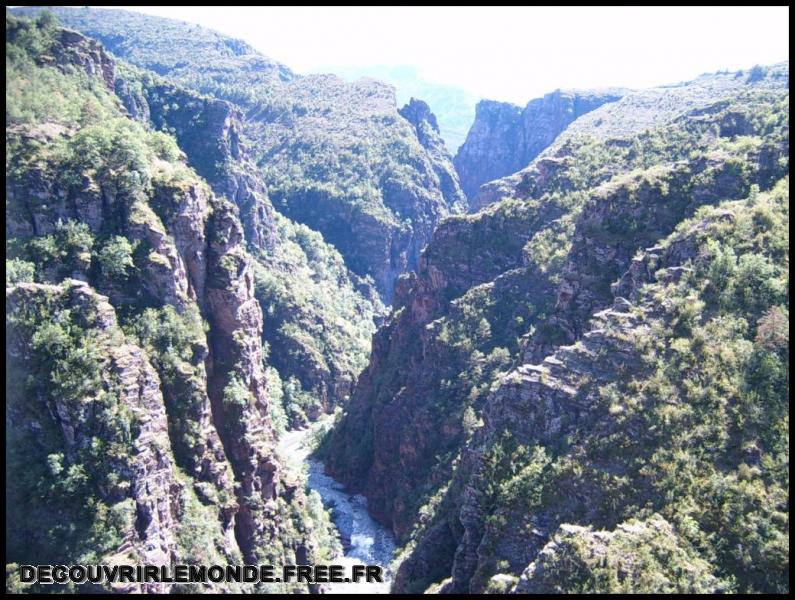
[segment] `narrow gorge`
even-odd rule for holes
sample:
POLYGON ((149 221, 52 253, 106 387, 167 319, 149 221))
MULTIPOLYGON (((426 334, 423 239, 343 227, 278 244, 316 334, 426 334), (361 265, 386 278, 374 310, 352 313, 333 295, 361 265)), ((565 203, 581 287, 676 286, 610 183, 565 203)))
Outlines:
POLYGON ((448 149, 432 106, 417 97, 399 107, 395 87, 374 79, 298 73, 238 40, 189 23, 115 9, 17 7, 6 11, 6 144, 6 592, 11 593, 788 593, 789 63, 705 74, 690 81, 653 88, 557 89, 521 105, 481 99, 463 145, 448 149), (19 565, 177 565, 378 565, 385 576, 381 583, 27 583, 19 577, 19 565))

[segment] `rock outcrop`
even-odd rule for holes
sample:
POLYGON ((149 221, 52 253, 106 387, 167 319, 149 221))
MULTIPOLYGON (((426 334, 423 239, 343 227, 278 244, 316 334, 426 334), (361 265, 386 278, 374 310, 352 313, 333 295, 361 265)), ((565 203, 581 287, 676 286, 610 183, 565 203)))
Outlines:
POLYGON ((644 522, 635 521, 621 524, 613 531, 591 531, 585 527, 565 524, 560 526, 550 542, 539 553, 537 558, 523 573, 511 592, 519 594, 544 594, 574 592, 628 592, 648 586, 651 593, 719 593, 723 591, 707 563, 678 539, 674 528, 663 518, 656 516, 644 522), (647 559, 640 554, 650 553, 653 558, 647 559))
MULTIPOLYGON (((51 9, 62 22, 106 43, 118 57, 165 76, 180 86, 232 102, 244 112, 241 131, 251 142, 250 148, 273 205, 282 214, 317 231, 341 253, 349 269, 359 277, 372 279, 384 303, 391 303, 394 281, 401 273, 417 269, 420 254, 438 223, 446 216, 463 210, 463 197, 448 154, 438 138, 426 148, 429 136, 421 143, 416 126, 399 115, 393 87, 365 77, 351 84, 334 75, 300 75, 257 53, 245 43, 169 20, 119 11, 82 11, 66 8, 51 9)), ((131 114, 146 114, 135 102, 128 103, 131 114)), ((247 228, 251 226, 244 209, 241 213, 247 228)), ((35 9, 18 9, 19 14, 31 14, 35 9)), ((185 111, 179 101, 177 113, 185 111)), ((207 178, 215 186, 215 178, 207 178)))
MULTIPOLYGON (((87 395, 78 398, 67 395, 63 388, 47 390, 47 381, 40 381, 32 386, 38 388, 34 405, 25 400, 31 385, 10 386, 7 402, 9 437, 36 449, 29 459, 34 462, 45 452, 52 462, 56 479, 66 464, 72 464, 69 473, 79 472, 97 482, 97 498, 118 517, 111 527, 119 546, 109 548, 115 561, 168 566, 178 558, 177 531, 182 512, 179 496, 182 485, 177 479, 169 441, 167 417, 158 376, 140 348, 126 340, 118 327, 114 308, 84 282, 67 279, 62 285, 20 284, 7 289, 8 342, 6 352, 6 364, 13 381, 20 382, 48 371, 48 348, 41 345, 43 317, 59 322, 71 320, 80 327, 80 336, 92 339, 96 372, 83 390, 87 395), (117 445, 113 457, 95 456, 88 448, 117 445), (100 478, 103 473, 109 474, 105 482, 100 478)), ((28 510, 36 514, 48 510, 58 511, 56 492, 42 498, 19 498, 12 487, 9 500, 20 503, 11 511, 28 510)), ((161 593, 169 591, 170 585, 162 583, 137 584, 126 591, 161 593)), ((34 529, 17 529, 13 535, 36 539, 43 536, 34 529)), ((20 464, 14 459, 7 465, 14 477, 21 477, 20 464)), ((65 510, 67 520, 81 510, 71 507, 65 510)), ((35 524, 26 519, 15 524, 17 528, 35 524)), ((82 504, 91 498, 87 490, 78 502, 82 504)), ((43 526, 51 520, 43 517, 43 526)))
POLYGON ((276 498, 279 481, 272 450, 275 435, 268 417, 269 412, 262 363, 261 335, 262 329, 262 312, 254 297, 252 261, 243 250, 244 241, 242 229, 231 204, 221 201, 215 205, 208 227, 208 277, 206 293, 207 314, 210 325, 208 367, 208 394, 212 402, 214 420, 241 488, 237 493, 241 508, 237 518, 238 538, 247 561, 256 561, 256 548, 269 539, 268 524, 262 515, 257 514, 256 506, 276 498), (232 397, 230 390, 239 391, 239 397, 232 397))
MULTIPOLYGON (((6 356, 13 379, 15 470, 32 469, 30 477, 18 477, 10 496, 36 496, 51 515, 61 515, 62 523, 45 526, 29 545, 23 542, 42 510, 20 515, 9 543, 13 560, 34 552, 25 562, 41 563, 46 552, 52 564, 102 560, 151 564, 268 562, 276 564, 312 561, 319 549, 311 527, 294 523, 306 509, 306 496, 276 458, 273 407, 266 390, 263 347, 263 314, 254 292, 254 267, 236 205, 220 196, 182 159, 187 153, 204 169, 200 156, 240 167, 242 176, 212 179, 218 189, 247 207, 263 200, 254 189, 241 196, 230 188, 246 180, 248 164, 234 137, 235 117, 230 104, 163 89, 181 100, 216 137, 201 141, 201 123, 175 122, 184 155, 172 139, 129 119, 113 95, 118 88, 100 69, 87 66, 86 56, 115 73, 114 62, 94 41, 68 31, 69 51, 58 55, 64 29, 9 19, 9 29, 39 28, 40 45, 28 45, 29 35, 9 36, 16 57, 33 58, 38 67, 13 76, 35 78, 44 86, 73 76, 77 65, 89 78, 70 80, 74 103, 100 106, 79 122, 61 105, 13 118, 7 130, 10 160, 6 207, 12 262, 33 270, 8 280, 9 318, 16 341, 6 356), (37 52, 53 52, 53 61, 39 60, 37 52), (57 143, 62 152, 48 152, 57 143)), ((158 119, 163 106, 151 101, 137 103, 137 114, 158 119)), ((253 591, 253 586, 213 585, 213 591, 253 591)), ((153 585, 116 591, 170 591, 169 585, 153 585)), ((257 234, 270 232, 271 222, 251 219, 257 234)))
POLYGON ((469 210, 473 212, 485 205, 478 201, 478 190, 482 184, 514 173, 524 168, 576 119, 606 103, 617 101, 625 94, 626 90, 586 91, 557 90, 540 98, 532 100, 523 108, 509 103, 483 100, 477 104, 475 121, 468 134, 465 143, 459 148, 454 160, 455 167, 461 180, 463 190, 470 200, 469 210))
MULTIPOLYGON (((272 253, 277 242, 272 205, 268 198, 266 189, 251 160, 249 152, 242 140, 242 113, 229 102, 205 97, 162 81, 153 81, 143 73, 137 73, 137 77, 144 80, 142 97, 137 100, 130 96, 124 96, 126 106, 131 114, 141 113, 158 129, 172 131, 187 157, 189 165, 210 184, 216 195, 225 197, 237 205, 245 230, 246 242, 253 252, 272 253)), ((126 82, 121 78, 123 87, 126 82)))
POLYGON ((668 168, 656 169, 636 178, 616 178, 594 190, 576 220, 570 249, 557 286, 555 306, 548 318, 548 326, 528 338, 524 344, 523 357, 529 361, 539 361, 552 352, 555 345, 580 339, 589 316, 613 302, 609 284, 617 280, 629 267, 638 247, 649 246, 671 232, 678 223, 689 217, 701 206, 746 197, 752 185, 768 188, 783 175, 780 166, 787 149, 775 143, 764 145, 744 158, 746 167, 738 172, 735 162, 717 156, 675 163, 668 168))
POLYGON ((111 57, 105 52, 101 44, 75 31, 62 28, 55 39, 55 43, 50 49, 50 53, 40 57, 41 64, 46 66, 52 62, 62 67, 67 66, 77 67, 84 71, 88 76, 100 78, 109 89, 113 89, 115 85, 115 64, 111 57))
POLYGON ((433 168, 439 180, 442 193, 454 212, 465 212, 467 204, 466 196, 462 192, 458 176, 453 165, 451 156, 441 136, 436 116, 432 113, 427 103, 419 99, 411 98, 410 102, 399 110, 400 115, 410 122, 415 130, 419 142, 428 152, 433 163, 433 168))

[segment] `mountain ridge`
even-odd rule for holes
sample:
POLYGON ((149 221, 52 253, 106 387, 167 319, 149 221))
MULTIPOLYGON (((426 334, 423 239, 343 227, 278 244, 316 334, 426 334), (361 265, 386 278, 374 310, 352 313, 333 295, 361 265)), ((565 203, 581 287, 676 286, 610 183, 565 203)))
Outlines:
MULTIPOLYGON (((94 13, 91 9, 51 8, 51 12, 64 23, 102 41, 110 40, 123 59, 168 76, 175 83, 236 104, 244 111, 242 125, 256 152, 254 160, 260 168, 275 208, 293 220, 311 227, 340 250, 350 270, 360 277, 372 277, 384 303, 390 303, 395 276, 416 266, 418 257, 437 221, 462 209, 459 189, 440 190, 433 162, 450 160, 444 155, 427 156, 409 124, 399 114, 393 87, 374 80, 351 84, 333 75, 279 76, 281 66, 258 54, 239 61, 221 41, 228 38, 209 31, 209 40, 193 40, 192 26, 156 17, 116 11, 94 13), (167 36, 156 33, 161 26, 175 30, 167 36), (217 58, 211 62, 204 54, 207 46, 217 58), (161 56, 171 56, 169 64, 162 63, 161 56), (260 70, 258 59, 269 63, 260 70)), ((43 9, 30 7, 10 11, 22 14, 36 14, 43 9)), ((442 171, 452 171, 452 167, 441 165, 442 171)))
MULTIPOLYGON (((131 13, 55 7, 54 12, 100 34, 139 64, 114 56, 97 40, 60 25, 49 11, 32 20, 7 14, 6 210, 7 378, 7 592, 78 591, 75 585, 44 586, 20 582, 18 564, 325 564, 351 557, 339 534, 357 530, 327 506, 278 443, 314 422, 312 466, 391 532, 399 547, 388 574, 395 593, 786 593, 788 589, 789 63, 704 75, 692 81, 645 90, 555 91, 522 107, 486 101, 460 153, 452 160, 431 105, 415 96, 399 107, 394 86, 372 79, 349 83, 334 75, 298 75, 222 35, 131 13)), ((205 593, 328 592, 325 584, 203 584, 205 593)), ((191 591, 178 583, 93 585, 85 590, 145 593, 191 591)))

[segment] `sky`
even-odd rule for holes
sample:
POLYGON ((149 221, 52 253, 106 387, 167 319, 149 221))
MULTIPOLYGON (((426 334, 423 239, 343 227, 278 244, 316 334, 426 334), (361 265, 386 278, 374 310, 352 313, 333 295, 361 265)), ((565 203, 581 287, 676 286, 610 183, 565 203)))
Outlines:
POLYGON ((479 96, 521 104, 559 87, 582 88, 620 86, 638 88, 684 81, 709 71, 746 69, 754 65, 781 62, 789 57, 789 7, 489 7, 119 7, 195 23, 244 40, 264 54, 300 73, 314 72, 321 68, 410 65, 416 67, 425 80, 459 86, 479 96))

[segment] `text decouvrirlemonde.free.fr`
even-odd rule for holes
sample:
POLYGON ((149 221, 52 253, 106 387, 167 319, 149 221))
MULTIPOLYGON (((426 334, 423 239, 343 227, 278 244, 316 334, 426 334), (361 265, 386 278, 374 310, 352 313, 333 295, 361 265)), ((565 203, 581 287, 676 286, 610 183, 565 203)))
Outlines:
POLYGON ((357 564, 350 566, 350 574, 346 574, 346 567, 342 565, 285 565, 281 566, 267 565, 162 565, 23 565, 19 567, 20 580, 24 583, 57 584, 112 583, 216 583, 222 582, 253 583, 334 583, 383 582, 381 566, 357 564))

